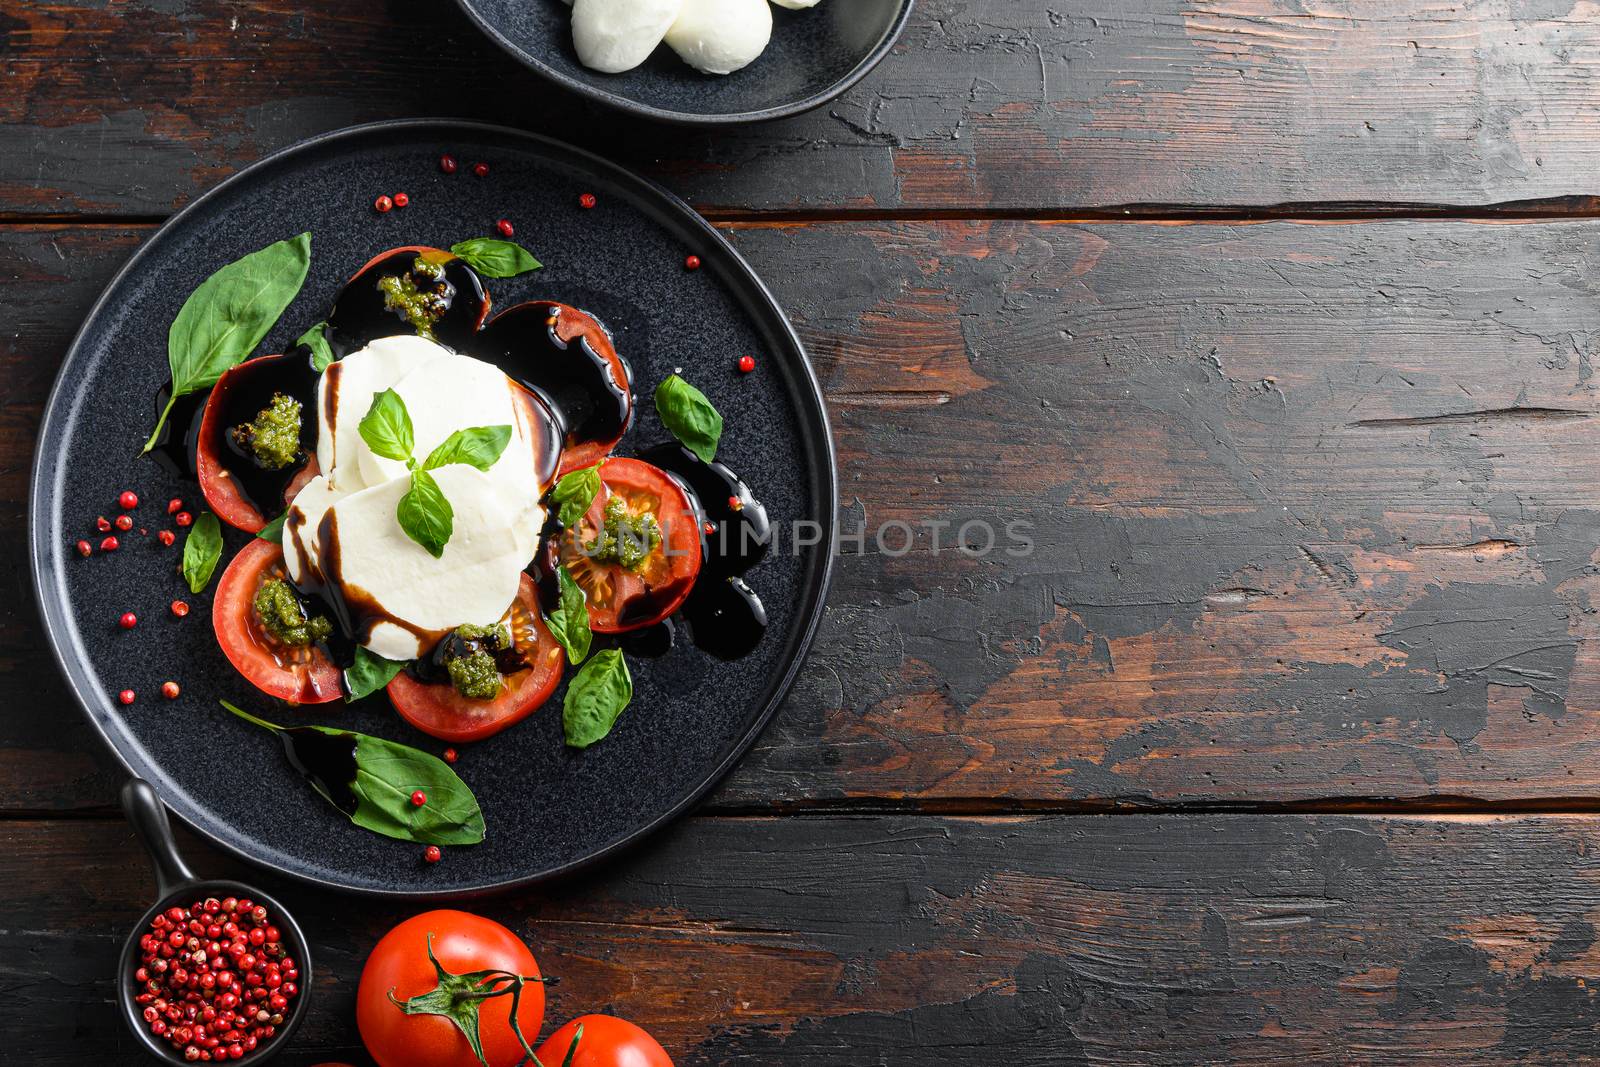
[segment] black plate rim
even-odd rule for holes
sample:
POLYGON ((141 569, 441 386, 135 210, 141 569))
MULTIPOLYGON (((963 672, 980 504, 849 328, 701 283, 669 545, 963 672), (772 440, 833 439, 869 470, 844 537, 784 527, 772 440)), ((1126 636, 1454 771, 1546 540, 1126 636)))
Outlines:
POLYGON ((836 82, 819 92, 790 103, 754 111, 719 113, 698 113, 659 108, 575 78, 557 69, 513 42, 477 10, 475 0, 457 0, 458 5, 479 30, 505 52, 531 71, 587 99, 634 116, 675 125, 705 128, 737 126, 768 122, 804 113, 835 100, 857 84, 887 56, 903 34, 917 0, 900 0, 901 8, 891 26, 878 43, 858 65, 836 82))
MULTIPOLYGON (((559 140, 504 125, 454 118, 405 118, 354 125, 316 135, 277 150, 233 174, 180 209, 148 236, 113 276, 85 316, 66 351, 49 394, 37 434, 29 481, 29 571, 35 603, 51 655, 75 702, 119 767, 131 776, 151 778, 150 772, 131 763, 91 708, 102 696, 69 653, 67 606, 61 598, 46 596, 45 584, 51 553, 65 551, 54 544, 49 521, 52 488, 47 483, 46 443, 61 433, 58 414, 73 388, 66 375, 93 324, 121 286, 169 232, 214 198, 293 155, 372 133, 447 128, 454 131, 522 140, 568 157, 622 187, 656 200, 727 257, 745 291, 741 303, 758 311, 798 358, 795 369, 800 398, 811 403, 820 437, 808 442, 817 498, 825 503, 819 513, 823 546, 835 544, 838 519, 838 472, 832 432, 822 387, 800 337, 766 284, 730 242, 686 202, 661 186, 591 152, 559 140)), ((716 764, 671 807, 599 849, 560 866, 534 874, 441 891, 412 891, 345 884, 285 867, 272 867, 167 805, 183 825, 213 847, 256 868, 274 871, 300 884, 362 898, 419 902, 466 900, 554 882, 607 861, 643 842, 690 811, 742 760, 784 701, 810 650, 825 613, 837 559, 830 546, 806 578, 788 663, 764 706, 716 764)))

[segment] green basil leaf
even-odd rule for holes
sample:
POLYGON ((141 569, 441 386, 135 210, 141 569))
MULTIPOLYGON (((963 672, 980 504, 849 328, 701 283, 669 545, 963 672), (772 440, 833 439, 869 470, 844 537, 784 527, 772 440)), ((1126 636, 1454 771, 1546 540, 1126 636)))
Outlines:
POLYGON ((325 331, 328 323, 322 322, 309 329, 297 339, 296 344, 309 347, 313 354, 313 366, 320 374, 336 359, 326 338, 325 331))
POLYGON ((207 512, 201 514, 194 523, 186 539, 182 559, 182 572, 192 592, 198 594, 206 588, 220 559, 223 546, 220 522, 214 514, 207 512))
POLYGON ((168 355, 171 378, 171 396, 142 452, 148 452, 159 441, 167 419, 177 398, 214 385, 225 371, 249 357, 302 288, 310 262, 311 234, 307 232, 249 254, 217 270, 191 293, 168 329, 168 355))
POLYGON ((403 399, 391 388, 375 394, 367 413, 361 420, 358 427, 360 435, 375 454, 392 460, 405 461, 412 459, 414 447, 413 427, 403 399))
POLYGON ((587 610, 585 591, 572 577, 565 564, 558 566, 559 606, 547 616, 546 621, 553 634, 566 651, 569 661, 575 666, 581 664, 588 655, 592 641, 592 632, 587 610))
MULTIPOLYGON (((374 736, 318 725, 286 728, 257 717, 225 701, 219 701, 225 709, 244 720, 271 731, 285 739, 286 747, 293 744, 293 735, 307 730, 338 738, 348 738, 354 746, 355 777, 348 785, 357 803, 354 812, 344 812, 354 825, 400 840, 439 845, 470 845, 482 842, 485 834, 484 816, 471 790, 444 761, 422 750, 374 736), (419 807, 410 803, 413 792, 420 790, 428 797, 426 803, 419 807)), ((326 789, 314 786, 320 795, 339 806, 326 789)))
POLYGON ((631 703, 633 692, 631 676, 622 653, 615 649, 605 649, 595 654, 568 684, 563 710, 563 725, 566 744, 576 748, 586 748, 608 736, 621 712, 631 703))
POLYGON ((655 393, 655 406, 663 424, 676 438, 705 462, 710 463, 715 457, 723 427, 722 417, 702 392, 675 373, 663 380, 655 393))
POLYGON ((516 243, 492 238, 474 238, 452 245, 450 251, 480 273, 493 278, 507 278, 542 268, 542 264, 528 252, 516 243))
POLYGON ((347 691, 346 702, 353 702, 384 688, 405 666, 404 662, 390 660, 375 654, 357 644, 353 664, 343 672, 347 691))
POLYGON ((282 533, 288 512, 284 512, 268 522, 256 535, 257 538, 280 544, 282 543, 282 533))
POLYGON ((512 430, 510 424, 457 430, 431 452, 423 464, 423 470, 431 470, 453 464, 465 464, 487 472, 499 458, 511 440, 512 430))
POLYGON ((558 506, 558 520, 564 528, 573 529, 589 509, 601 486, 598 464, 591 467, 571 472, 560 479, 552 493, 552 502, 558 506))
POLYGON ((397 510, 397 519, 403 531, 414 541, 425 548, 436 558, 440 558, 453 533, 453 510, 434 478, 426 471, 419 470, 412 473, 410 489, 400 499, 397 510))
MULTIPOLYGON (((469 845, 481 842, 485 834, 484 816, 470 788, 440 759, 418 749, 365 734, 356 734, 356 777, 352 785, 358 804, 350 818, 356 825, 393 838, 439 845, 469 845), (412 804, 411 795, 419 789, 426 794, 427 802, 420 807, 412 804)), ((342 733, 321 727, 326 733, 342 733)))

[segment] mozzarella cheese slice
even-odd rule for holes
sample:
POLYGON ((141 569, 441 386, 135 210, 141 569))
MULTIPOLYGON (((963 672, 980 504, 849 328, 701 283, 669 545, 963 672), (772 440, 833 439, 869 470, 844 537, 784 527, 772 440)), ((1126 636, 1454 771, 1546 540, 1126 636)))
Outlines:
POLYGON ((390 387, 409 372, 433 360, 450 355, 449 351, 436 343, 416 336, 398 335, 377 340, 330 366, 321 379, 318 392, 319 433, 317 447, 318 466, 331 485, 347 493, 377 483, 364 480, 358 463, 362 452, 369 452, 359 433, 359 423, 369 410, 374 395, 390 387))
MULTIPOLYGON (((533 446, 520 406, 513 403, 513 389, 519 388, 494 365, 468 357, 447 355, 418 366, 391 386, 404 402, 413 426, 415 456, 420 463, 455 431, 484 426, 511 425, 513 438, 488 473, 500 495, 500 502, 527 550, 523 563, 531 560, 538 531, 543 519, 533 446)), ((364 485, 376 485, 407 475, 406 463, 379 456, 361 443, 359 464, 364 485)))
POLYGON ((770 41, 774 18, 767 0, 683 0, 681 11, 665 35, 665 41, 683 60, 704 73, 727 74, 741 69, 759 57, 770 41))
POLYGON ((572 18, 573 41, 580 61, 591 69, 605 73, 618 73, 633 69, 645 61, 659 44, 679 14, 683 0, 574 0, 572 18))
POLYGON ((373 653, 394 660, 410 660, 425 654, 451 630, 465 623, 487 624, 503 618, 517 596, 525 550, 501 501, 501 494, 492 477, 469 466, 453 465, 432 472, 453 511, 453 534, 437 559, 403 532, 395 515, 400 499, 410 488, 410 475, 353 493, 334 502, 322 520, 332 556, 321 560, 331 588, 344 604, 358 640, 373 653))
POLYGON ((333 504, 347 494, 334 489, 325 476, 319 475, 305 485, 290 504, 286 515, 282 537, 286 571, 291 582, 298 586, 306 584, 321 585, 325 579, 319 564, 318 529, 323 518, 333 504))

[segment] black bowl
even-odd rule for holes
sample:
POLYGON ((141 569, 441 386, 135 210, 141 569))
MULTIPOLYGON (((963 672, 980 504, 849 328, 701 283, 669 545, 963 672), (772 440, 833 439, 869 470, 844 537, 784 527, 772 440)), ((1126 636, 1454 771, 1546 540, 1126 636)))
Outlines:
POLYGON ((571 42, 570 9, 562 0, 458 0, 467 14, 488 36, 530 69, 581 95, 640 117, 681 124, 703 126, 733 125, 770 120, 798 114, 834 100, 859 81, 890 51, 909 19, 915 0, 824 0, 812 9, 796 11, 773 7, 774 31, 766 52, 746 68, 727 76, 704 75, 694 70, 663 44, 640 68, 620 74, 601 74, 581 65, 571 42))
POLYGON ((188 1066, 189 1061, 171 1045, 151 1033, 143 1018, 143 1007, 136 1003, 133 976, 140 940, 157 914, 174 905, 210 897, 243 897, 267 907, 300 971, 299 993, 291 1003, 287 1019, 269 1041, 233 1063, 248 1065, 266 1062, 287 1045, 307 1013, 312 979, 312 966, 308 943, 291 913, 276 899, 252 886, 228 880, 201 880, 191 873, 177 851, 166 810, 155 790, 145 780, 134 778, 123 787, 121 798, 125 813, 150 854, 158 885, 158 899, 140 918, 126 940, 118 962, 117 983, 119 1001, 125 1021, 144 1049, 160 1061, 188 1066))

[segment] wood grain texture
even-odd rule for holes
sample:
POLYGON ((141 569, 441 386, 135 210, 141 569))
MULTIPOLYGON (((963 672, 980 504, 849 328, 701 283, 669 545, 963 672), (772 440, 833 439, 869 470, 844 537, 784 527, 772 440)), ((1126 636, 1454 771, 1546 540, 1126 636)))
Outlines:
MULTIPOLYGON (((627 862, 551 892, 474 905, 527 938, 554 985, 551 1024, 589 1010, 620 1014, 650 1028, 683 1066, 918 1067, 937 1061, 992 1067, 1066 1067, 1081 1064, 1477 1064, 1586 1062, 1600 1031, 1599 863, 1593 817, 1361 817, 1128 815, 966 819, 928 817, 688 819, 627 862)), ((78 1064, 85 1048, 134 1063, 111 999, 116 952, 153 888, 130 831, 116 821, 0 822, 0 842, 12 879, 0 909, 10 948, 0 963, 0 1019, 9 1063, 78 1064)), ((318 968, 312 1014, 283 1063, 299 1067, 335 1057, 363 1064, 352 1021, 355 986, 365 954, 390 925, 416 911, 270 885, 307 927, 318 968)), ((202 854, 201 873, 250 873, 202 854)))
POLYGON ((1109 0, 1057 6, 1002 0, 922 0, 905 40, 881 68, 842 100, 808 117, 706 136, 622 121, 552 89, 499 52, 449 3, 299 3, 294 0, 78 0, 11 4, 0 15, 0 214, 163 215, 238 167, 300 138, 355 122, 412 115, 468 115, 551 131, 642 169, 714 212, 814 209, 1072 211, 1121 205, 1270 205, 1288 202, 1408 201, 1461 206, 1595 192, 1599 42, 1588 30, 1594 7, 1571 1, 1370 4, 1345 0, 1308 7, 1292 0, 1109 0))
MULTIPOLYGON (((827 389, 839 445, 846 533, 897 520, 915 527, 915 546, 902 554, 904 531, 845 545, 823 633, 786 708, 712 803, 724 810, 889 803, 965 812, 1036 804, 1176 806, 1407 800, 1586 806, 1600 788, 1600 662, 1593 636, 1600 515, 1600 409, 1590 360, 1600 337, 1596 223, 1189 226, 927 223, 735 226, 730 232, 798 322, 827 389), (1032 552, 972 554, 978 522, 1027 523, 1032 552)), ((0 230, 0 320, 17 324, 0 346, 7 401, 0 409, 0 554, 9 569, 0 626, 0 707, 39 710, 0 716, 0 807, 29 811, 105 806, 113 789, 52 672, 21 669, 42 657, 21 560, 25 459, 54 366, 98 287, 146 230, 101 226, 0 230)))

